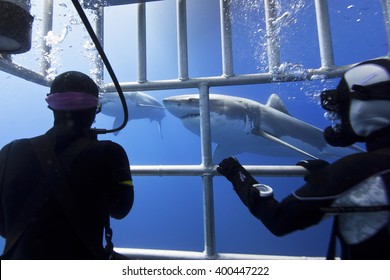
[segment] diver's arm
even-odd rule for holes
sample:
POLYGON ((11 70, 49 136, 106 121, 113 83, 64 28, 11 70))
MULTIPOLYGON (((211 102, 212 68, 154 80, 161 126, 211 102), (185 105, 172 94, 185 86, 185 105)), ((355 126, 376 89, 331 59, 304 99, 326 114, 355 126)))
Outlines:
POLYGON ((273 198, 268 199, 254 205, 249 211, 264 224, 270 232, 277 236, 282 236, 295 231, 304 229, 321 221, 325 214, 321 210, 320 204, 328 205, 327 201, 303 201, 299 200, 292 195, 290 195, 282 201, 279 202, 273 198))
POLYGON ((264 224, 270 232, 277 236, 281 236, 299 229, 302 229, 311 225, 319 222, 323 216, 319 209, 318 204, 323 202, 312 201, 314 202, 300 200, 291 195, 281 202, 277 201, 270 192, 263 193, 258 187, 258 182, 249 173, 236 159, 231 157, 222 161, 217 169, 219 173, 226 177, 232 183, 235 190, 242 201, 248 208, 252 214, 264 224))
POLYGON ((5 221, 3 205, 3 182, 5 174, 5 169, 6 161, 8 156, 8 152, 10 149, 11 144, 7 144, 7 145, 3 147, 0 151, 0 235, 5 238, 5 221))
MULTIPOLYGON (((222 175, 226 177, 233 185, 234 189, 240 198, 243 203, 250 209, 254 207, 262 198, 260 194, 258 189, 253 186, 259 184, 240 163, 233 157, 229 157, 221 162, 217 168, 217 171, 222 175)), ((271 197, 269 194, 267 198, 271 198, 272 194, 271 192, 271 197)))
POLYGON ((110 190, 109 198, 109 202, 110 216, 116 219, 121 219, 125 217, 130 211, 133 205, 134 197, 134 188, 130 169, 130 165, 126 154, 124 150, 120 145, 114 143, 111 146, 111 158, 113 165, 113 179, 112 186, 110 190))
POLYGON ((110 216, 116 219, 121 219, 125 217, 130 211, 133 205, 134 197, 134 189, 133 185, 132 180, 122 181, 117 183, 112 192, 110 196, 110 216))

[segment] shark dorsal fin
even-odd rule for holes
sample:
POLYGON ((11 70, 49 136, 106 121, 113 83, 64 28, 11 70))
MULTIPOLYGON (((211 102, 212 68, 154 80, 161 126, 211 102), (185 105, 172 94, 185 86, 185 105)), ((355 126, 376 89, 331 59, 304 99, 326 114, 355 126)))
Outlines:
POLYGON ((277 94, 271 94, 268 99, 266 105, 267 106, 271 107, 286 114, 290 115, 285 106, 283 102, 277 94))

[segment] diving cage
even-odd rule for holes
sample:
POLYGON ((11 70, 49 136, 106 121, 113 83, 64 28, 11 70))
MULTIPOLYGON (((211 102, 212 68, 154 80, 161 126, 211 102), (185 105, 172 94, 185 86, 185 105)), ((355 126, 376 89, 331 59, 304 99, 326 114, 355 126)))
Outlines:
MULTIPOLYGON (((96 15, 94 26, 95 31, 100 41, 104 42, 104 10, 107 6, 116 5, 137 5, 137 41, 138 45, 137 70, 137 81, 119 82, 123 91, 138 91, 197 88, 200 96, 201 164, 197 165, 131 165, 132 176, 198 176, 202 178, 203 194, 204 252, 187 251, 122 248, 116 248, 117 251, 135 259, 301 259, 306 257, 228 253, 216 252, 214 212, 213 185, 213 177, 219 175, 212 161, 209 96, 210 88, 237 85, 260 84, 279 82, 287 82, 309 80, 318 78, 328 79, 341 77, 353 64, 345 65, 335 65, 328 5, 328 0, 314 0, 321 67, 314 69, 303 69, 306 75, 300 75, 295 72, 277 71, 281 65, 279 36, 275 22, 278 0, 264 0, 268 70, 262 73, 242 74, 235 74, 233 63, 232 32, 232 24, 230 14, 231 0, 219 0, 222 67, 220 76, 196 77, 190 77, 188 69, 187 20, 187 0, 176 0, 177 42, 178 76, 171 79, 157 80, 149 80, 147 74, 146 27, 146 18, 147 2, 164 1, 164 0, 91 0, 81 1, 86 9, 93 9, 96 15)), ((50 81, 46 78, 50 64, 46 59, 41 60, 40 71, 35 71, 14 62, 9 55, 0 55, 0 70, 34 83, 45 86, 50 86, 50 81)), ((305 170, 298 166, 276 166, 252 165, 245 168, 254 175, 277 176, 305 176, 305 170)), ((53 8, 54 0, 43 0, 42 34, 47 34, 53 27, 53 8)), ((381 0, 386 34, 387 51, 390 45, 390 0, 381 0)), ((97 58, 95 79, 103 81, 104 64, 97 58)), ((102 88, 106 92, 113 92, 117 90, 113 83, 104 83, 102 88)), ((42 40, 42 55, 50 52, 50 47, 42 40)), ((390 57, 388 50, 384 57, 390 57)))

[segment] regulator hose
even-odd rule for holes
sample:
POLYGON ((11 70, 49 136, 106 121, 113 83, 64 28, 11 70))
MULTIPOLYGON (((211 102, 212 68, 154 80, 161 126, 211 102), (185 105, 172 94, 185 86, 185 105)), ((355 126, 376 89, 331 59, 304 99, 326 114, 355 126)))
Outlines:
POLYGON ((124 112, 124 116, 123 123, 119 127, 111 129, 102 129, 94 128, 93 130, 98 134, 102 134, 111 133, 119 131, 125 127, 128 121, 128 110, 124 95, 121 87, 119 83, 112 67, 101 45, 99 40, 92 27, 85 13, 78 0, 72 0, 72 2, 81 19, 91 38, 105 66, 114 84, 120 98, 122 106, 124 112))

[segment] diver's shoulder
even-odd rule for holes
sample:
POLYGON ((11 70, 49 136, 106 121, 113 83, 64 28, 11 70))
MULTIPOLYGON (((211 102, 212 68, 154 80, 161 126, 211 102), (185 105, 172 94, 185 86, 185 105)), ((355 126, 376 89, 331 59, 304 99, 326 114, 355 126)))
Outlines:
POLYGON ((30 143, 30 139, 32 138, 22 138, 18 139, 15 139, 8 143, 9 144, 4 145, 3 149, 7 148, 11 146, 12 146, 29 145, 30 143))
POLYGON ((113 141, 109 140, 100 140, 98 141, 99 145, 103 145, 108 149, 112 151, 114 153, 125 153, 125 151, 123 147, 119 144, 113 141))
POLYGON ((379 150, 367 152, 361 152, 349 155, 342 158, 334 162, 334 165, 338 166, 339 165, 360 165, 364 168, 369 168, 378 164, 384 164, 390 166, 390 148, 379 150))

